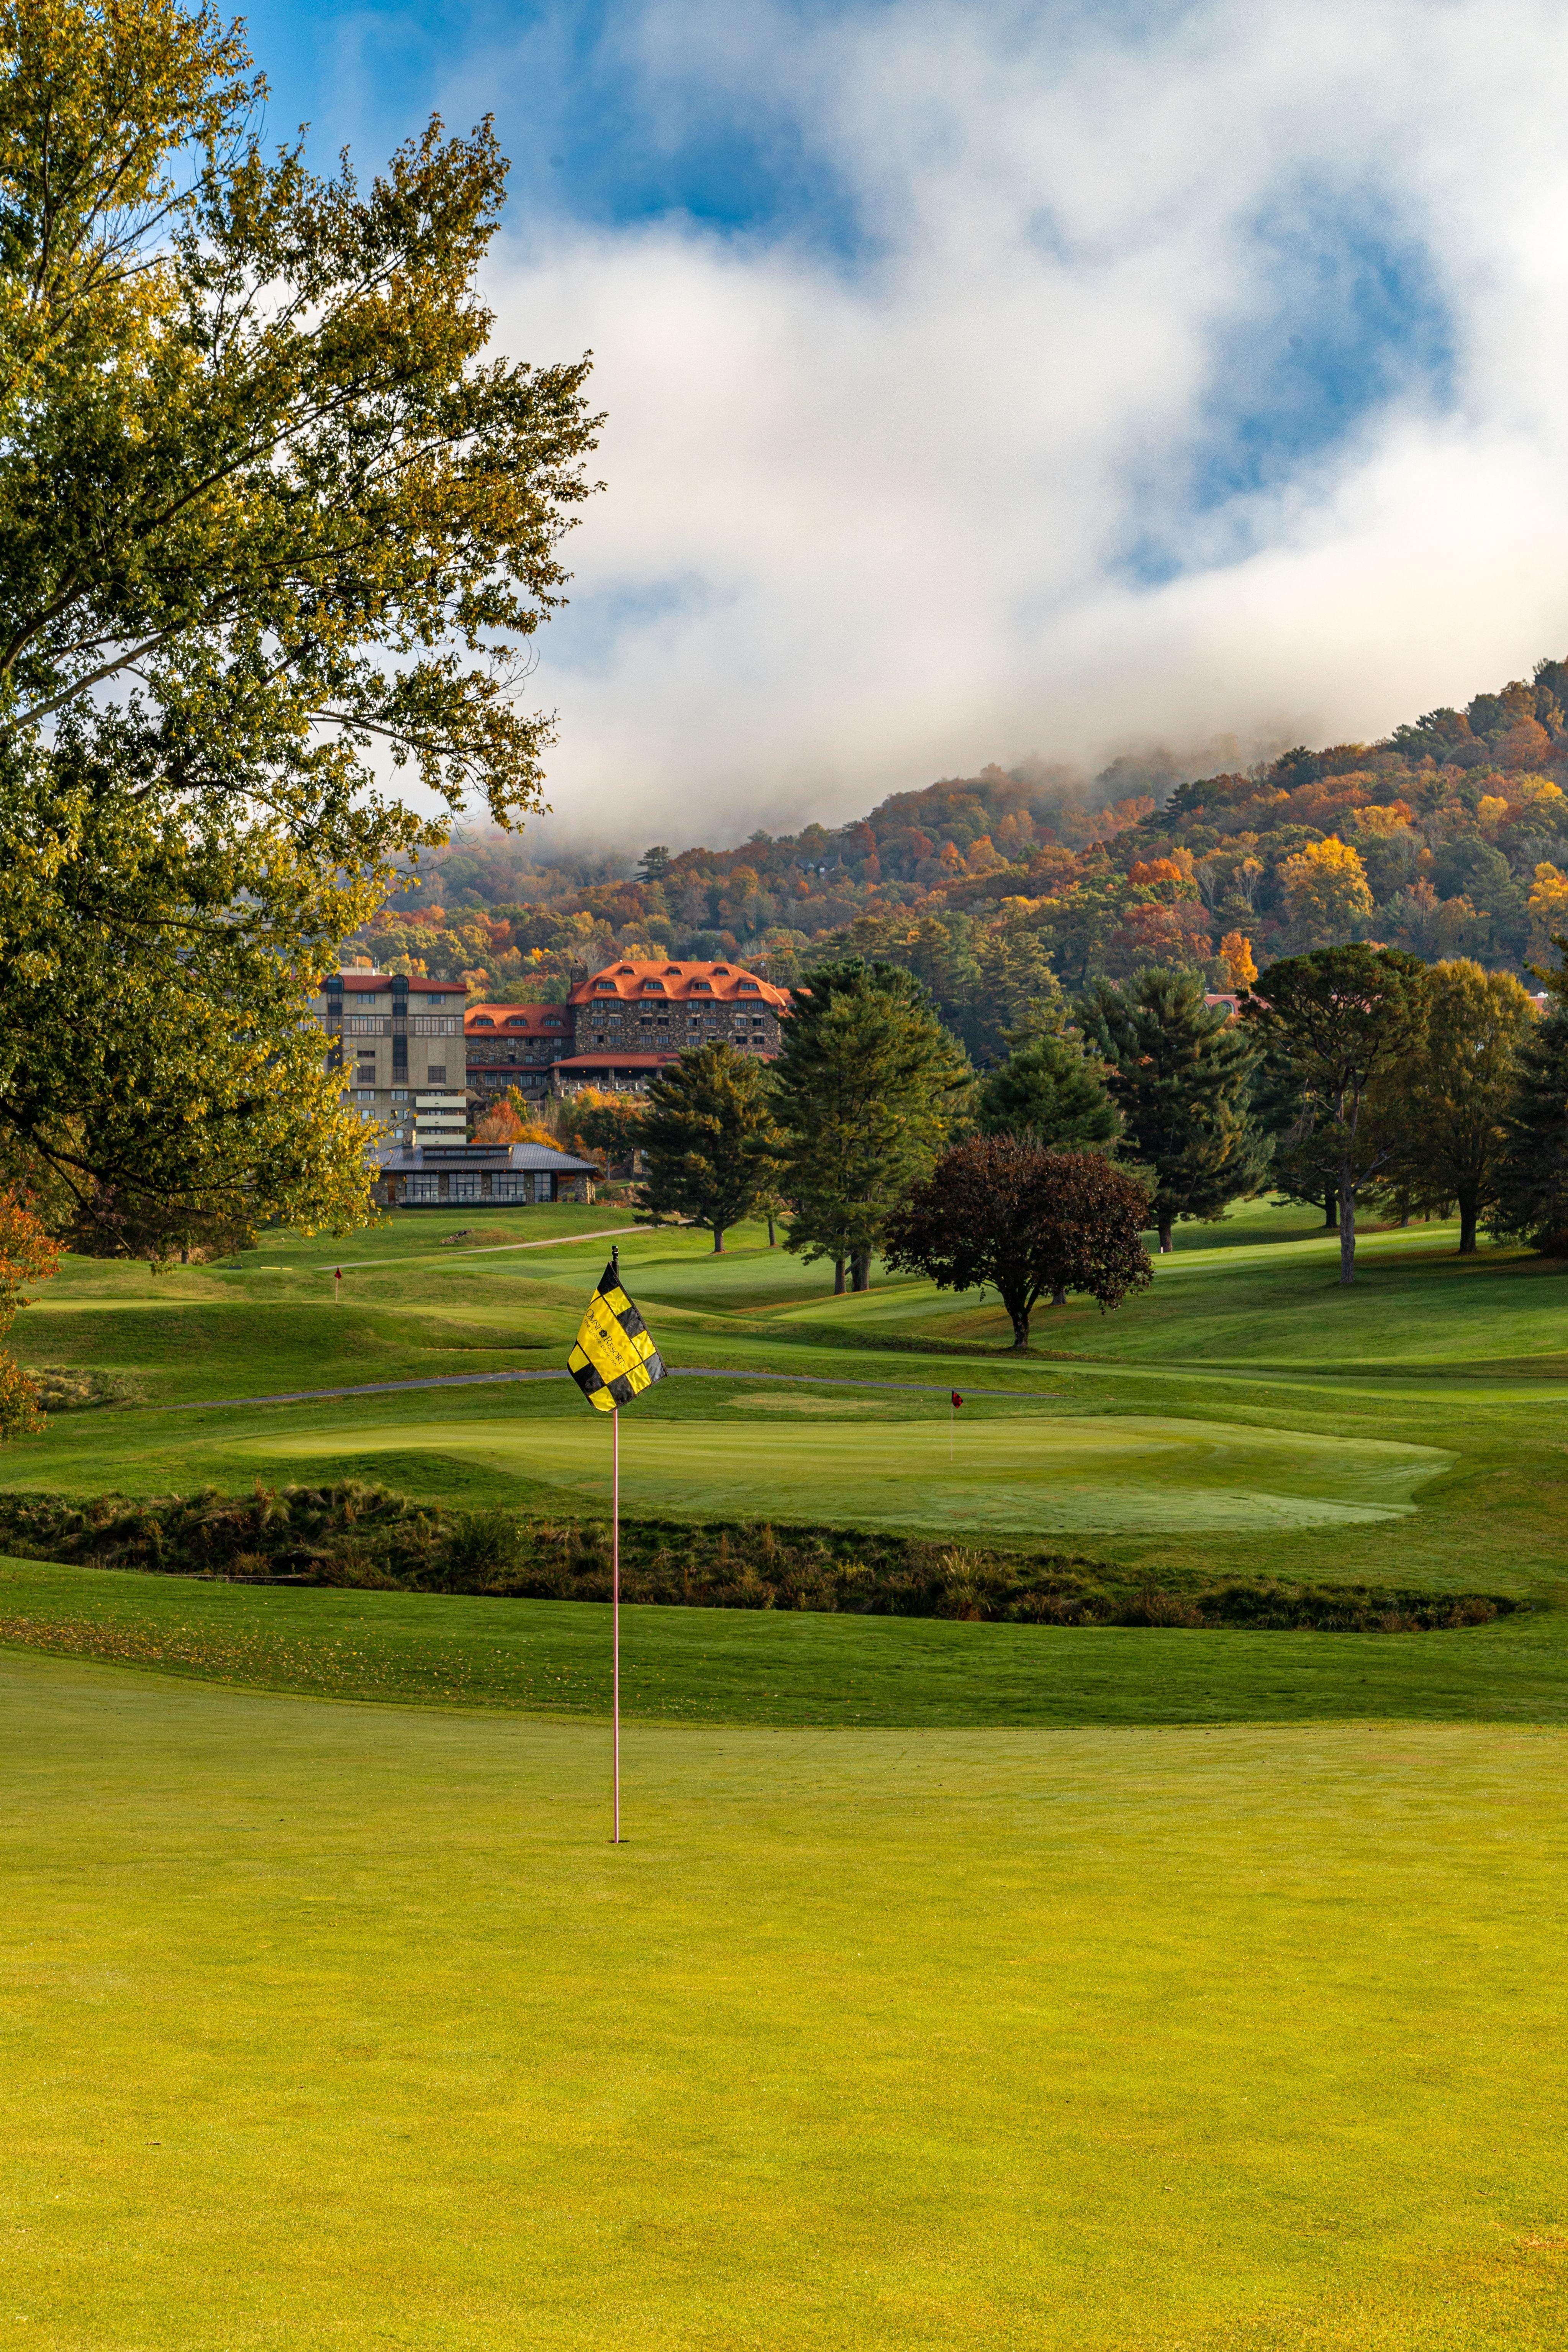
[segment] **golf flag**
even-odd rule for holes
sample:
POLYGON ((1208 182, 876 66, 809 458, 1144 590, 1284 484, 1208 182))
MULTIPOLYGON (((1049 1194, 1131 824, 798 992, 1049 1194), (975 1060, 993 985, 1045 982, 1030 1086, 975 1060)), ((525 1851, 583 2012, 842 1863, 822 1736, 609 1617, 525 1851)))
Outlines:
POLYGON ((614 1253, 588 1305, 567 1367, 591 1404, 604 1412, 626 1404, 665 1374, 665 1369, 640 1315, 621 1286, 618 1271, 618 1253, 614 1253))
POLYGON ((952 1408, 956 1409, 961 1407, 963 1402, 963 1397, 957 1391, 953 1390, 951 1393, 952 1408))

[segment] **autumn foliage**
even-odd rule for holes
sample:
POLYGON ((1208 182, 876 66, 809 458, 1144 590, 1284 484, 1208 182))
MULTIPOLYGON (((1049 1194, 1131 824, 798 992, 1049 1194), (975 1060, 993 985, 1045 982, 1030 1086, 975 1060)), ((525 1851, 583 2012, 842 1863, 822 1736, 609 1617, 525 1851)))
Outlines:
POLYGON ((1098 1153, 1058 1152, 1005 1135, 978 1137, 950 1150, 889 1223, 885 1256, 889 1266, 923 1274, 942 1289, 972 1290, 986 1285, 995 1289, 1012 1322, 1016 1349, 1028 1347, 1032 1311, 1044 1296, 1060 1301, 1071 1291, 1095 1297, 1102 1311, 1117 1308, 1129 1292, 1147 1286, 1152 1272, 1142 1238, 1150 1213, 1145 1190, 1098 1153))
MULTIPOLYGON (((0 1194, 0 1341, 9 1333, 17 1312, 29 1304, 24 1286, 47 1278, 58 1270, 58 1250, 33 1212, 12 1193, 0 1194)), ((42 1424, 33 1387, 9 1350, 0 1349, 0 1439, 36 1433, 42 1424)))

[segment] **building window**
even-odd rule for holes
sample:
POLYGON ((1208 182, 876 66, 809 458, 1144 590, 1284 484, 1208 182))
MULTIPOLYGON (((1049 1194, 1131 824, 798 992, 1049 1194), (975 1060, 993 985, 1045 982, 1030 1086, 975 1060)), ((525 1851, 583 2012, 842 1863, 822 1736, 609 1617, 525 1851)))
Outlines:
POLYGON ((407 1103, 408 1096, 406 1089, 393 1089, 392 1099, 395 1103, 407 1103))
POLYGON ((411 1020, 410 1026, 414 1034, 423 1036, 449 1036, 458 1034, 462 1025, 457 1017, 416 1016, 411 1020))
POLYGON ((374 1088, 356 1088, 355 1099, 359 1101, 374 1101, 374 1088))
POLYGON ((415 1174, 406 1179, 406 1197, 410 1202, 433 1202, 439 1199, 439 1180, 437 1176, 415 1174))
POLYGON ((427 1067, 427 1083, 432 1086, 445 1086, 447 1079, 447 1068, 445 1065, 432 1065, 427 1067))
POLYGON ((379 1035, 384 1034, 384 1022, 379 1018, 355 1015, 343 1019, 342 1026, 346 1034, 359 1035, 379 1035))

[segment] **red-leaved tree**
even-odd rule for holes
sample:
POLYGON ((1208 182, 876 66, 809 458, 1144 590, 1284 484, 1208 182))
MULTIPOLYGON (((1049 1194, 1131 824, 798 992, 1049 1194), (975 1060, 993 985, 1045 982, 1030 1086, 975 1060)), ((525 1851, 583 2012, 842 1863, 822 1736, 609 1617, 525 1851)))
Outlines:
MULTIPOLYGON (((9 1192, 0 1193, 0 1341, 9 1331, 16 1312, 30 1303, 24 1295, 24 1285, 47 1278, 58 1269, 58 1248, 29 1208, 9 1192)), ((0 1441, 12 1436, 34 1433, 43 1426, 33 1386, 9 1352, 0 1346, 0 1441)))
POLYGON ((1098 1154, 1051 1150, 1005 1135, 975 1138, 949 1150, 890 1222, 884 1255, 889 1266, 921 1273, 942 1288, 994 1287, 1012 1321, 1015 1349, 1027 1348, 1032 1310, 1044 1295, 1059 1300, 1070 1290, 1094 1297, 1103 1311, 1118 1307, 1128 1292, 1148 1286, 1152 1271, 1141 1234, 1149 1222, 1149 1199, 1143 1188, 1098 1154))

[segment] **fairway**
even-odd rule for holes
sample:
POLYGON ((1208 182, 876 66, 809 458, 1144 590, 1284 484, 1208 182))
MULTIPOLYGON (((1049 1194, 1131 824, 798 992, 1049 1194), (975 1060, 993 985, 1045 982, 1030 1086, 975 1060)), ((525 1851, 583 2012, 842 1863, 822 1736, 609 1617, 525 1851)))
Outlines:
POLYGON ((1560 2343, 1568 2237, 1559 1980, 1568 1854, 1563 1734, 1457 1727, 898 1734, 643 1727, 627 1737, 628 1846, 605 1844, 605 1739, 599 1728, 274 1699, 17 1655, 0 1662, 5 1847, 5 2341, 94 2352, 251 2352, 278 2345, 607 2352, 614 2347, 1041 2347, 1048 2352, 1512 2352, 1560 2343))
MULTIPOLYGON (((773 1518, 790 1515, 790 1497, 809 1493, 812 1517, 843 1525, 1019 1534, 1301 1528, 1390 1521, 1409 1513, 1418 1484, 1450 1466, 1453 1456, 1436 1448, 1169 1417, 1053 1415, 1045 1405, 949 1429, 945 1417, 882 1423, 870 1399, 869 1426, 802 1417, 784 1426, 663 1421, 627 1413, 622 1435, 623 1494, 631 1511, 773 1518)), ((603 1508, 608 1450, 605 1428, 584 1420, 417 1420, 384 1429, 356 1414, 327 1426, 246 1438, 237 1449, 274 1477, 321 1475, 321 1464, 374 1466, 378 1452, 467 1457, 568 1492, 578 1504, 603 1508)), ((744 1400, 767 1417, 778 1414, 773 1398, 744 1400)))

